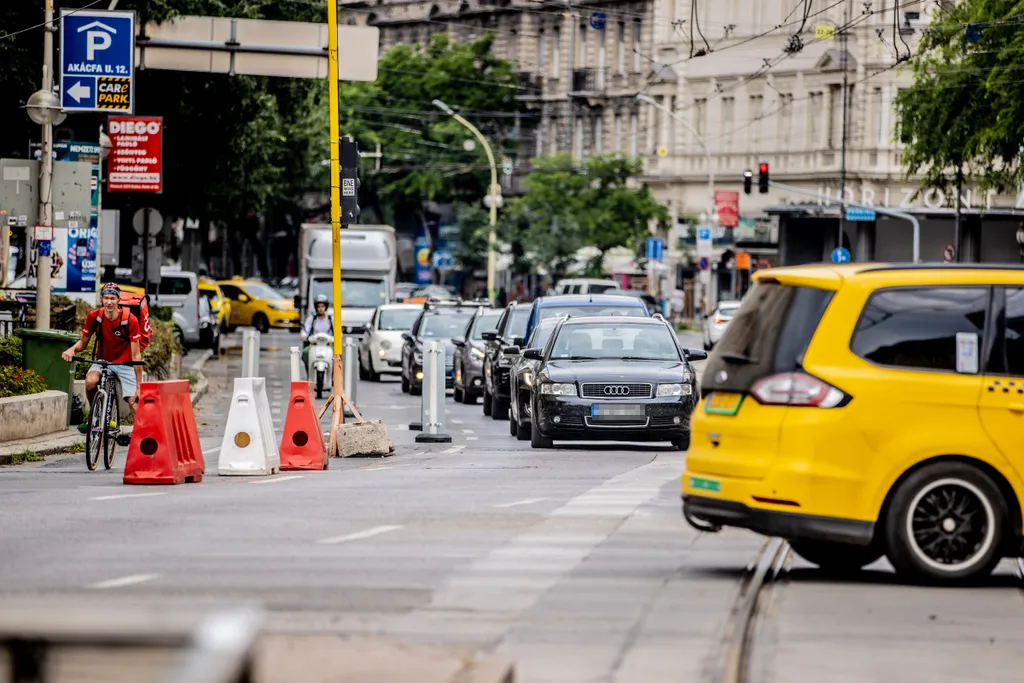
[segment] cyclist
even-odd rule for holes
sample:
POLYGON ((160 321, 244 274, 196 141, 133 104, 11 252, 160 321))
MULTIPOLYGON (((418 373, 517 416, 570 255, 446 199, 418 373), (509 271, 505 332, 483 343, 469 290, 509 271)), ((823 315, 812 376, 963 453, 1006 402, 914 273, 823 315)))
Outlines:
POLYGON ((333 317, 328 314, 329 301, 326 295, 322 294, 316 296, 314 300, 315 314, 310 314, 301 331, 301 337, 303 344, 302 360, 304 366, 308 366, 308 338, 313 335, 323 333, 333 336, 333 317))
MULTIPOLYGON (((140 343, 142 336, 139 321, 128 309, 120 306, 120 287, 115 283, 107 283, 102 287, 101 294, 102 307, 89 312, 80 339, 61 355, 65 361, 72 362, 74 356, 84 351, 93 334, 98 334, 94 358, 113 363, 142 362, 142 355, 140 343)), ((142 366, 111 365, 108 369, 117 376, 121 385, 121 392, 134 417, 138 400, 138 387, 142 380, 142 366)), ((86 394, 91 406, 99 381, 101 367, 93 363, 86 374, 86 394)), ((79 430, 88 429, 87 425, 82 425, 79 430)))

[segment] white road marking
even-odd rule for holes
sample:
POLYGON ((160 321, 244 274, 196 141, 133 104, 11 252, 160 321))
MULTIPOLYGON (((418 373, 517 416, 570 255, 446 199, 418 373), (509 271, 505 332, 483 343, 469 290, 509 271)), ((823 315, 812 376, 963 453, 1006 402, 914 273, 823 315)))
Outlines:
POLYGON ((532 498, 509 503, 493 505, 498 508, 509 508, 526 505, 529 505, 547 500, 546 498, 532 498))
POLYGON ((116 588, 143 583, 159 577, 159 574, 136 574, 91 584, 86 588, 93 589, 103 589, 116 588))
POLYGON ((167 495, 167 492, 150 492, 148 493, 120 494, 104 496, 94 497, 90 499, 99 501, 132 498, 150 497, 157 496, 167 495))
POLYGON ((392 466, 369 466, 371 467, 359 468, 365 471, 387 470, 392 469, 392 466))
POLYGON ((460 425, 465 423, 464 422, 463 420, 453 419, 451 420, 452 424, 460 425))
POLYGON ((475 441, 479 439, 479 437, 475 436, 470 436, 465 438, 468 441, 475 441))
POLYGON ((474 430, 470 429, 464 429, 461 431, 465 434, 473 434, 475 433, 474 430))
POLYGON ((203 451, 204 455, 209 454, 217 453, 221 450, 222 446, 216 446, 211 448, 205 449, 203 451))
POLYGON ((441 454, 451 454, 456 453, 462 450, 467 446, 464 445, 457 445, 441 451, 441 454))
POLYGON ((251 481, 247 483, 251 484, 260 485, 280 482, 298 479, 302 479, 304 475, 291 475, 289 476, 278 476, 271 479, 264 479, 256 481, 251 481))
POLYGON ((323 539, 316 542, 318 544, 335 544, 370 538, 382 534, 398 530, 403 527, 399 525, 384 525, 345 535, 323 539))

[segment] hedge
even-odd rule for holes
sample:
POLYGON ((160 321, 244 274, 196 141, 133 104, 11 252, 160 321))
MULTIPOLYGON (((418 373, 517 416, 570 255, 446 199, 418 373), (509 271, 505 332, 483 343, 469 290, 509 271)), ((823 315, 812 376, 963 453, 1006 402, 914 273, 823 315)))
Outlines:
POLYGON ((47 387, 45 380, 34 371, 8 365, 0 367, 0 398, 33 394, 45 391, 47 387))

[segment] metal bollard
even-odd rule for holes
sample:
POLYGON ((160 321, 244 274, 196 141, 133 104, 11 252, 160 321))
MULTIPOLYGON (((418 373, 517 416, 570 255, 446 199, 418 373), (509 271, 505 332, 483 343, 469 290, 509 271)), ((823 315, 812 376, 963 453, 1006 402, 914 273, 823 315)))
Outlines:
POLYGON ((291 382, 302 381, 301 363, 301 347, 290 347, 290 358, 291 382))
POLYGON ((242 372, 241 377, 245 378, 252 377, 259 377, 260 333, 256 330, 244 330, 242 337, 242 372))
POLYGON ((358 371, 358 341, 350 337, 343 339, 343 389, 346 394, 353 405, 358 407, 357 401, 358 371))
POLYGON ((422 432, 415 437, 416 443, 449 443, 453 440, 445 431, 445 349, 443 343, 432 341, 426 343, 424 351, 424 382, 422 396, 422 432))

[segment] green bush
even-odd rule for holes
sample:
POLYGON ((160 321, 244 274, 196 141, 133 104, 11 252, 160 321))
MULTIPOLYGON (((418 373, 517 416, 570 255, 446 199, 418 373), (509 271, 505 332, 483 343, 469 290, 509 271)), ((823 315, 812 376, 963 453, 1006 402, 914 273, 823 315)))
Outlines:
POLYGON ((0 398, 25 395, 39 393, 46 390, 47 386, 43 378, 33 371, 11 366, 0 366, 0 398))
POLYGON ((155 319, 164 322, 171 322, 173 319, 173 308, 166 306, 154 306, 150 308, 150 316, 151 320, 155 319))
MULTIPOLYGON (((78 354, 80 357, 93 358, 97 338, 94 334, 87 345, 85 350, 78 354)), ((75 379, 80 380, 84 379, 90 366, 89 364, 83 363, 75 363, 75 379)))
POLYGON ((158 380, 172 379, 170 375, 171 371, 171 357, 176 354, 180 355, 182 351, 171 324, 151 318, 152 336, 151 341, 143 356, 146 371, 151 378, 158 380))
POLYGON ((21 338, 14 334, 0 338, 0 366, 6 366, 21 367, 23 363, 23 343, 21 338))

